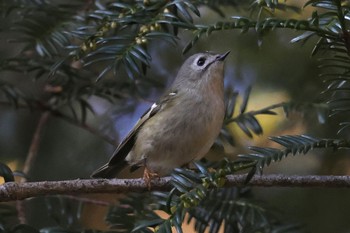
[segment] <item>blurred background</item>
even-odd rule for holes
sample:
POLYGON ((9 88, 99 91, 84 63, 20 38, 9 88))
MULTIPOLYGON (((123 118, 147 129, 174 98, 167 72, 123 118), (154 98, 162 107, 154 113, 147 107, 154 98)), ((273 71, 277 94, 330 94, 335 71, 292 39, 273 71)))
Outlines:
MULTIPOLYGON (((142 114, 162 93, 175 77, 178 69, 186 58, 192 54, 203 51, 213 51, 221 53, 230 50, 230 54, 226 61, 225 80, 225 87, 239 93, 240 98, 251 87, 247 110, 256 110, 278 103, 292 101, 303 103, 321 103, 325 98, 321 93, 326 86, 319 77, 318 58, 309 56, 316 42, 316 37, 304 44, 290 43, 291 39, 300 34, 297 30, 281 29, 270 32, 262 37, 252 30, 242 34, 239 30, 232 30, 213 32, 209 37, 203 36, 189 52, 183 55, 181 51, 192 38, 192 32, 180 29, 176 45, 157 40, 149 42, 148 47, 152 60, 146 75, 147 81, 139 79, 135 80, 139 93, 111 102, 97 96, 90 96, 87 100, 96 114, 87 111, 86 124, 101 135, 95 133, 55 115, 49 115, 43 129, 36 157, 28 175, 28 181, 86 179, 97 168, 108 160, 116 146, 142 114)), ((349 189, 318 188, 253 188, 252 193, 255 198, 274 210, 281 218, 304 226, 304 232, 350 232, 350 223, 348 219, 350 206, 349 189)), ((318 121, 317 114, 310 112, 304 113, 292 112, 287 118, 281 108, 276 116, 259 116, 258 118, 264 130, 264 134, 249 139, 234 122, 228 126, 235 143, 210 153, 209 159, 235 158, 240 154, 249 152, 247 146, 279 147, 267 139, 270 136, 304 134, 314 135, 318 137, 337 138, 338 124, 337 118, 330 118, 323 124, 318 121)), ((13 170, 22 170, 32 141, 43 111, 19 107, 15 108, 5 103, 5 98, 0 98, 0 161, 6 164, 13 170)), ((315 150, 306 155, 290 156, 264 169, 265 174, 312 175, 349 175, 350 159, 345 151, 315 150)), ((0 80, 10 83, 28 96, 45 99, 47 94, 48 80, 47 75, 36 79, 36 74, 29 72, 21 73, 4 69, 0 71, 0 80)), ((59 214, 54 215, 47 206, 67 205, 53 196, 49 201, 44 198, 35 198, 25 201, 25 210, 27 222, 38 228, 49 227, 57 224, 59 214)), ((87 204, 82 207, 72 205, 71 212, 75 213, 79 208, 83 208, 80 224, 88 228, 108 229, 103 218, 107 207, 87 204)), ((223 20, 228 20, 231 15, 250 16, 250 12, 239 6, 226 6, 219 8, 225 13, 223 18, 208 7, 200 7, 201 18, 193 16, 195 24, 208 24, 223 20)), ((21 55, 26 43, 9 43, 22 35, 13 29, 0 32, 0 52, 3 63, 7 59, 21 55)), ((275 11, 275 17, 300 19, 309 17, 314 9, 308 6, 300 14, 293 11, 275 11)), ((1 28, 10 29, 9 22, 21 20, 14 13, 0 20, 1 28)), ((118 198, 113 195, 86 195, 86 197, 116 202, 118 198)), ((87 67, 89 76, 97 76, 104 64, 100 63, 91 67, 87 67)), ((103 77, 103 82, 114 82, 124 75, 114 76, 112 72, 103 77)), ((307 1, 287 1, 292 5, 300 7, 307 1)), ((126 171, 122 177, 138 177, 140 174, 130 174, 126 171)), ((120 90, 122 94, 129 91, 127 84, 124 90, 120 90)), ((74 62, 73 66, 81 67, 80 62, 74 62)), ((191 226, 184 232, 191 232, 191 226)))

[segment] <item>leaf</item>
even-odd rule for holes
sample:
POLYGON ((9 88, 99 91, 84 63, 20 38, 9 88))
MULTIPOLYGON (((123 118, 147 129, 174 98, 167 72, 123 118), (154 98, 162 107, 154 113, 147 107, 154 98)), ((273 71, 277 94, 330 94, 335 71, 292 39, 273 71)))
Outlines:
POLYGON ((183 1, 174 1, 174 3, 173 3, 176 7, 179 12, 184 16, 185 20, 186 20, 192 23, 193 22, 193 18, 192 17, 185 7, 183 1))
POLYGON ((329 10, 336 10, 338 9, 336 5, 331 1, 316 1, 312 3, 312 5, 317 7, 329 10))
POLYGON ((219 138, 222 140, 224 140, 231 144, 233 146, 235 145, 235 141, 233 137, 229 131, 226 126, 223 126, 220 131, 219 138))
POLYGON ((200 14, 200 12, 196 6, 191 3, 191 1, 187 0, 183 1, 182 1, 187 7, 191 9, 191 11, 197 15, 198 17, 202 16, 200 14))
POLYGON ((124 57, 124 65, 125 63, 128 68, 129 68, 131 73, 136 73, 138 75, 142 75, 142 72, 140 68, 134 59, 130 54, 131 53, 127 53, 124 57))
POLYGON ((157 231, 157 232, 162 233, 172 233, 171 225, 170 221, 165 221, 160 225, 158 226, 157 231))
POLYGON ((105 67, 101 73, 100 71, 100 73, 96 79, 96 83, 97 82, 106 74, 111 70, 113 69, 113 65, 108 65, 110 66, 105 67))
POLYGON ((292 43, 301 42, 299 41, 304 41, 304 42, 311 37, 317 33, 308 31, 306 32, 305 32, 302 34, 298 36, 293 38, 290 42, 292 43))
POLYGON ((249 98, 252 88, 250 85, 245 91, 243 97, 243 103, 241 104, 240 113, 244 113, 246 110, 248 103, 249 98))
POLYGON ((237 123, 240 128, 249 138, 253 138, 253 134, 251 133, 249 129, 246 125, 246 124, 240 121, 237 121, 237 123))
POLYGON ((236 103, 237 102, 238 92, 231 92, 233 93, 228 93, 226 97, 225 98, 226 102, 225 103, 225 110, 226 108, 225 114, 225 118, 228 119, 232 117, 235 109, 236 103))
POLYGON ((263 134, 263 130, 260 124, 257 119, 256 119, 254 115, 247 114, 245 120, 246 125, 250 127, 249 128, 257 135, 259 135, 263 134))
POLYGON ((130 54, 132 54, 134 58, 134 60, 138 60, 140 61, 148 67, 150 67, 150 65, 149 61, 146 57, 145 58, 143 54, 138 52, 138 50, 130 50, 130 52, 129 50, 130 54))
POLYGON ((259 167, 255 166, 257 167, 252 167, 248 173, 245 180, 244 184, 248 184, 251 179, 253 178, 256 173, 258 169, 257 168, 259 167))
POLYGON ((205 166, 200 162, 194 162, 194 164, 199 171, 206 176, 209 177, 211 176, 211 174, 205 166))
POLYGON ((123 3, 119 2, 115 2, 111 3, 111 6, 123 9, 126 9, 131 10, 132 8, 130 4, 123 3))

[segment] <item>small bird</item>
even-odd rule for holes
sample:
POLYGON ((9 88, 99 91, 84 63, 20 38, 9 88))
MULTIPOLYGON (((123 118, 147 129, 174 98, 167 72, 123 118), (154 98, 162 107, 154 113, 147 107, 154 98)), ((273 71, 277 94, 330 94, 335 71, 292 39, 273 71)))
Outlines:
POLYGON ((91 176, 94 178, 114 178, 126 165, 131 165, 131 172, 139 167, 144 166, 144 178, 147 183, 154 177, 169 174, 174 168, 183 166, 195 160, 201 159, 208 152, 214 141, 219 134, 224 118, 225 113, 224 94, 224 60, 231 51, 222 54, 215 54, 208 52, 195 54, 189 57, 181 67, 173 83, 165 94, 145 112, 123 141, 119 145, 115 151, 109 162, 94 172, 91 176))

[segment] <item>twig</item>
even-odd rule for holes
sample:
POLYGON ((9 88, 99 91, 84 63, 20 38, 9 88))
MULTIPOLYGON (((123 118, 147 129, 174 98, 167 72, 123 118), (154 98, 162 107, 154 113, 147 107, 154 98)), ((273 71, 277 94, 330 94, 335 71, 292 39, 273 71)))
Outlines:
MULTIPOLYGON (((27 157, 24 164, 23 170, 22 170, 24 174, 29 175, 31 169, 36 159, 38 152, 37 154, 38 151, 41 139, 42 131, 49 118, 50 114, 50 112, 48 111, 44 111, 46 112, 43 112, 40 118, 35 132, 32 139, 27 157)), ((26 178, 21 178, 24 179, 26 178)))
POLYGON ((25 209, 25 205, 23 201, 18 200, 17 199, 16 204, 17 217, 20 224, 25 224, 26 222, 25 209))
POLYGON ((240 117, 245 114, 256 115, 262 114, 266 114, 266 112, 271 110, 274 109, 282 107, 287 104, 285 102, 281 102, 261 109, 253 111, 245 112, 246 113, 241 113, 239 116, 225 120, 224 124, 228 124, 236 121, 239 120, 240 117))
MULTIPOLYGON (((24 174, 29 175, 32 167, 35 161, 37 156, 41 138, 42 132, 43 129, 49 118, 50 114, 50 112, 46 111, 47 112, 43 112, 40 118, 35 132, 32 139, 31 143, 26 160, 25 161, 24 166, 22 170, 24 174)), ((25 203, 17 200, 16 207, 18 215, 18 219, 21 224, 25 224, 26 222, 25 209, 25 203)), ((22 177, 20 181, 21 182, 23 183, 27 181, 25 177, 22 177)))
MULTIPOLYGON (((0 186, 0 202, 16 200, 21 200, 27 198, 47 195, 68 194, 99 193, 115 193, 138 192, 143 192, 148 191, 148 186, 141 177, 138 179, 91 179, 81 180, 51 181, 33 182, 19 183, 9 182, 0 186)), ((169 177, 166 177, 151 181, 152 190, 170 190, 171 186, 169 177)))
MULTIPOLYGON (((148 189, 148 185, 141 179, 90 179, 82 180, 50 181, 19 183, 9 182, 0 186, 0 202, 19 200, 34 197, 49 195, 66 194, 101 193, 116 193, 139 192, 145 192, 154 190, 163 191, 169 191, 172 187, 170 181, 171 177, 163 177, 163 178, 152 180, 150 190, 148 189)), ((350 188, 350 176, 312 176, 314 175, 302 176, 270 175, 254 176, 248 184, 245 184, 246 175, 231 175, 227 177, 226 187, 239 186, 273 187, 299 187, 308 188, 313 187, 336 188, 350 188)))

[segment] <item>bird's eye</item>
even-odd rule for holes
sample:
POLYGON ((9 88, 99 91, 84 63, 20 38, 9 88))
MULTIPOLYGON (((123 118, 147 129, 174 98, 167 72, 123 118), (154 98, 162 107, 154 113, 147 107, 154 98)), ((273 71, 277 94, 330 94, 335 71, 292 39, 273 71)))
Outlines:
POLYGON ((205 64, 206 58, 202 57, 198 59, 197 64, 199 66, 203 66, 205 64))

